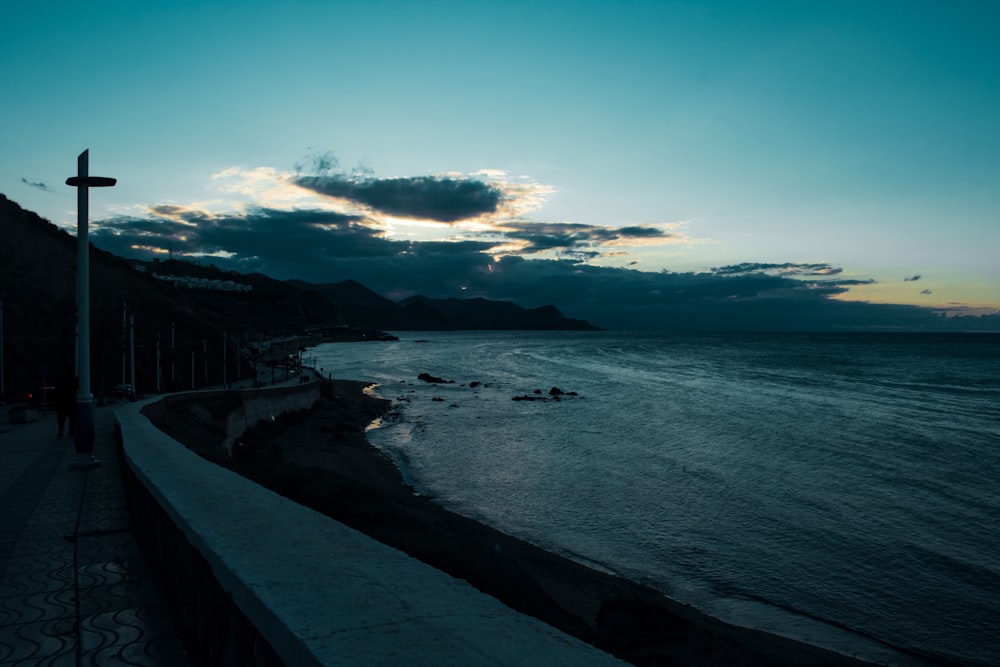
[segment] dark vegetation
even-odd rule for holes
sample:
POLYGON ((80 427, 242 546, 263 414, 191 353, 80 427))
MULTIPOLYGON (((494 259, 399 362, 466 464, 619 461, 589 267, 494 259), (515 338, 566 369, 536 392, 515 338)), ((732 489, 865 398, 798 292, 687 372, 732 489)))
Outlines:
MULTIPOLYGON (((464 329, 591 329, 588 323, 565 318, 552 306, 527 311, 514 303, 416 297, 397 304, 352 281, 323 285, 275 280, 261 274, 235 274, 213 266, 171 259, 149 262, 126 260, 91 246, 90 265, 92 370, 91 389, 100 401, 122 380, 122 356, 128 345, 127 321, 123 321, 123 302, 134 319, 136 391, 141 394, 156 391, 157 340, 160 348, 161 391, 205 386, 206 363, 209 384, 221 384, 223 377, 223 340, 227 340, 226 379, 251 376, 248 358, 238 370, 235 351, 261 339, 299 337, 297 342, 279 354, 292 353, 295 347, 331 340, 367 340, 384 338, 383 330, 464 329), (227 282, 250 287, 245 291, 185 287, 161 278, 169 276, 227 282)), ((0 194, 0 299, 3 305, 5 403, 23 402, 31 388, 49 385, 75 363, 77 238, 0 194)))

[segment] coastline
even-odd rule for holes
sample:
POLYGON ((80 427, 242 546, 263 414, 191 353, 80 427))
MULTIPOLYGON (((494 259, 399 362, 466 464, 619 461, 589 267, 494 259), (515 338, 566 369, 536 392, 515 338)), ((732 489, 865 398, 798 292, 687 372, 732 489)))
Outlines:
POLYGON ((218 461, 212 429, 206 424, 193 424, 178 413, 159 426, 191 448, 272 489, 467 582, 517 610, 533 616, 636 665, 682 664, 687 665, 733 664, 752 665, 860 665, 871 664, 798 641, 726 623, 666 597, 654 589, 591 568, 508 535, 443 508, 406 487, 395 465, 365 439, 365 427, 388 410, 392 402, 365 393, 368 383, 334 380, 334 400, 324 399, 312 410, 287 416, 246 433, 230 462, 218 461))

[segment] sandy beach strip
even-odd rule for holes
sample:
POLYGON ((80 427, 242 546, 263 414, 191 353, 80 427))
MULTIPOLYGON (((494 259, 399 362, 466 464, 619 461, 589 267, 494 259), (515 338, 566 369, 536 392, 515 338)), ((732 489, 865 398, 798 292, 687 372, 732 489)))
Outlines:
MULTIPOLYGON (((334 380, 334 397, 321 400, 314 409, 286 416, 248 432, 235 447, 230 461, 221 456, 219 426, 196 416, 207 414, 204 405, 193 411, 180 401, 157 423, 163 430, 192 449, 285 496, 310 507, 475 586, 514 609, 533 616, 636 665, 831 665, 862 665, 868 663, 776 635, 730 625, 670 599, 651 588, 585 566, 447 510, 405 486, 394 463, 365 439, 365 427, 391 408, 391 402, 365 394, 366 383, 334 380)), ((207 412, 222 413, 238 404, 238 391, 212 399, 220 404, 207 412)))

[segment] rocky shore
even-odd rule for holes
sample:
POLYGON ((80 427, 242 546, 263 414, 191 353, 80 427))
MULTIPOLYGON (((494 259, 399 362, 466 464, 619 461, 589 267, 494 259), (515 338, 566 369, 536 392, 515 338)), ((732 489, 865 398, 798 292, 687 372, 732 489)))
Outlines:
MULTIPOLYGON (((219 462, 284 495, 325 514, 477 587, 513 608, 536 617, 636 665, 859 665, 867 663, 774 635, 729 625, 669 599, 653 589, 585 566, 451 512, 404 485, 393 463, 365 440, 365 427, 391 407, 390 402, 365 394, 363 382, 334 381, 334 397, 324 399, 312 410, 286 416, 248 432, 235 447, 233 459, 219 462)), ((164 417, 160 428, 209 458, 218 457, 217 432, 210 424, 184 424, 182 414, 164 417)))

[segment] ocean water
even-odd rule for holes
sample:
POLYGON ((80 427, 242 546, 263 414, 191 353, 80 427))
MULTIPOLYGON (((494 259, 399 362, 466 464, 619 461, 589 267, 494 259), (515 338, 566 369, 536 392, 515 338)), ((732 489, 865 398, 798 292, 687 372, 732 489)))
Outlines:
POLYGON ((395 409, 368 438, 393 456, 413 485, 445 506, 548 549, 654 587, 725 620, 786 635, 887 664, 906 664, 914 653, 941 664, 1000 665, 1000 335, 850 334, 631 334, 616 332, 405 333, 399 342, 331 344, 312 349, 313 363, 335 377, 378 382, 377 393, 396 402, 395 409), (579 394, 557 400, 515 401, 511 398, 554 387, 579 394), (432 386, 415 378, 424 371, 456 383, 432 386))

